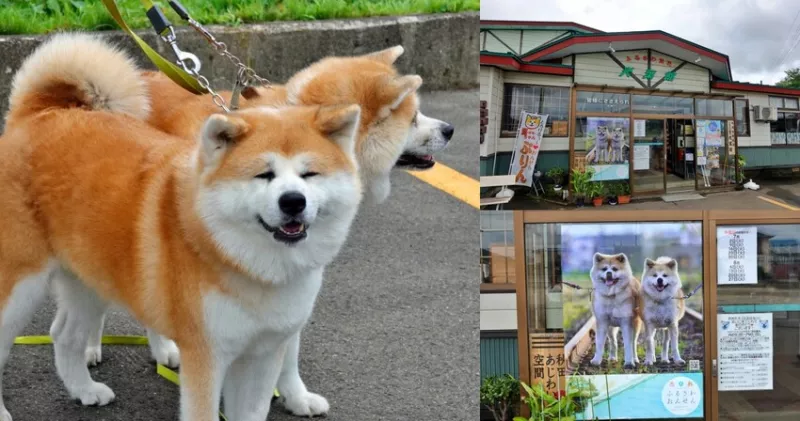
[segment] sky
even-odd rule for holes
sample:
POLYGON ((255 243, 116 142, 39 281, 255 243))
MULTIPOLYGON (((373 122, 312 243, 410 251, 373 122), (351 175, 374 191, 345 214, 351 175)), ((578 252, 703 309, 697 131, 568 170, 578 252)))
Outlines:
POLYGON ((480 16, 485 20, 515 20, 570 21, 608 32, 662 30, 729 56, 734 80, 745 82, 773 84, 784 78, 784 70, 800 66, 800 0, 551 0, 482 0, 480 16))

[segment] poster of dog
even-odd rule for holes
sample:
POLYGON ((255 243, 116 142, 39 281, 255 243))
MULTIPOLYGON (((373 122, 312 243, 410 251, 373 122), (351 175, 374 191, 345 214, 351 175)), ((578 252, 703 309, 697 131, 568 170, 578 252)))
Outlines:
POLYGON ((561 229, 563 326, 565 334, 565 356, 568 362, 567 375, 582 375, 702 372, 704 351, 702 295, 702 233, 700 223, 599 223, 595 224, 564 224, 561 229))

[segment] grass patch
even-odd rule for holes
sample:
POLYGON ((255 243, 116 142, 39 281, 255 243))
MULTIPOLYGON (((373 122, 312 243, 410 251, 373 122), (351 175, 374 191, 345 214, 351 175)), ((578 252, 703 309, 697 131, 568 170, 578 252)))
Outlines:
MULTIPOLYGON (((468 11, 479 11, 481 0, 387 0, 381 1, 357 0, 182 0, 182 4, 188 9, 193 18, 204 24, 221 24, 233 26, 249 23, 276 21, 316 20, 416 14, 425 14, 468 11)), ((0 0, 0 34, 40 34, 60 30, 86 30, 95 31, 119 29, 100 0, 0 0)), ((150 28, 150 23, 146 17, 144 8, 139 0, 118 0, 117 4, 128 25, 136 29, 150 28)), ((165 0, 156 2, 174 24, 183 24, 165 0)))

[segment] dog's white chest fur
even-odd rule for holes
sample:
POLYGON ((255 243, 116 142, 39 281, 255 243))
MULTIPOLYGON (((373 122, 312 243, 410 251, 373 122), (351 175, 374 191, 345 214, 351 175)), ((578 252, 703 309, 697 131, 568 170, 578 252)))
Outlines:
POLYGON ((255 285, 250 281, 233 279, 232 284, 237 287, 237 296, 232 296, 215 293, 207 294, 204 299, 205 324, 208 335, 218 352, 233 354, 239 354, 247 349, 252 344, 260 344, 272 348, 282 344, 287 338, 301 330, 312 313, 314 303, 322 283, 322 269, 310 271, 304 279, 300 279, 274 286, 255 285))
POLYGON ((678 317, 678 309, 675 300, 667 300, 663 302, 657 302, 650 299, 646 299, 645 304, 645 309, 644 313, 645 321, 659 327, 669 327, 678 317))
POLYGON ((613 326, 619 326, 622 319, 630 319, 634 311, 634 302, 631 293, 627 291, 616 295, 610 296, 596 295, 594 303, 595 317, 603 319, 613 326))

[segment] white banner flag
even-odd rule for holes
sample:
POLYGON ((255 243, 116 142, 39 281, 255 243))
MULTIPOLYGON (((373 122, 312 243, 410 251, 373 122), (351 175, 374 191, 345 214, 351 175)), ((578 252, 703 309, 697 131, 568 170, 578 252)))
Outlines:
POLYGON ((540 147, 543 133, 549 115, 541 115, 522 111, 520 121, 520 123, 510 166, 509 175, 515 175, 515 184, 532 186, 532 178, 540 147))

